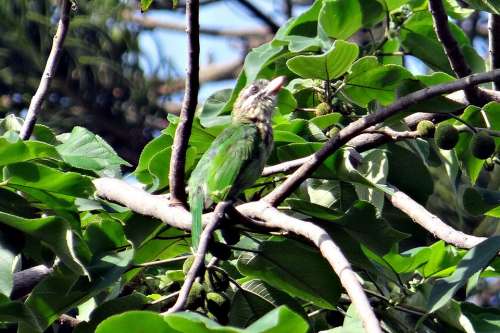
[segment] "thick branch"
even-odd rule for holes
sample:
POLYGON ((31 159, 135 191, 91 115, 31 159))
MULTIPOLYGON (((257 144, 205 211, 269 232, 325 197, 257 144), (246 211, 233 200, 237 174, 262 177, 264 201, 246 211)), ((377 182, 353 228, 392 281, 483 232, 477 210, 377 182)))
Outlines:
POLYGON ((199 85, 199 55, 200 51, 199 32, 199 0, 189 0, 186 2, 187 30, 189 42, 188 45, 188 62, 186 84, 186 88, 179 123, 176 132, 172 148, 172 153, 170 163, 169 181, 172 199, 177 202, 183 203, 186 201, 185 184, 184 180, 185 172, 186 152, 188 145, 188 141, 191 134, 192 125, 197 104, 199 85))
POLYGON ((435 237, 460 248, 470 249, 485 240, 487 238, 469 235, 455 229, 448 225, 439 218, 431 213, 403 192, 395 188, 393 188, 396 192, 392 195, 387 195, 387 197, 395 207, 399 209, 410 217, 415 222, 434 235, 435 237))
POLYGON ((30 293, 35 286, 48 275, 53 271, 53 269, 44 265, 40 265, 14 273, 13 283, 13 287, 12 292, 10 296, 13 299, 18 299, 30 293))
POLYGON ((175 304, 166 312, 171 313, 180 311, 184 309, 191 289, 196 277, 200 275, 204 268, 205 258, 213 233, 223 219, 226 210, 231 203, 232 202, 220 202, 217 206, 214 212, 214 216, 204 229, 201 235, 199 245, 193 262, 182 286, 175 304))
MULTIPOLYGON (((496 69, 500 68, 500 15, 493 14, 489 14, 489 21, 488 25, 489 41, 490 69, 496 69)), ((494 80, 494 89, 498 91, 500 90, 500 80, 494 80)))
POLYGON ((62 0, 60 17, 56 33, 53 39, 52 47, 46 63, 46 65, 37 90, 31 101, 27 114, 20 132, 20 136, 22 140, 26 140, 30 138, 37 120, 39 114, 40 114, 42 105, 50 87, 51 82, 55 75, 58 63, 62 53, 65 38, 69 29, 71 4, 69 0, 62 0))
POLYGON ((279 28, 279 26, 268 16, 248 0, 235 0, 248 10, 257 18, 267 25, 273 34, 277 32, 279 28))
MULTIPOLYGON (((465 58, 457 42, 451 32, 448 23, 448 18, 442 0, 429 0, 429 9, 433 18, 436 34, 440 42, 442 43, 444 51, 448 59, 452 69, 457 76, 457 77, 462 78, 471 74, 471 70, 465 60, 465 58)), ((484 100, 480 97, 481 93, 477 87, 468 87, 465 91, 468 100, 474 104, 484 104, 484 100)))
MULTIPOLYGON (((273 230, 277 228, 304 237, 316 245, 338 275, 344 288, 345 288, 362 319, 367 332, 381 332, 380 327, 366 296, 354 272, 341 251, 326 232, 315 224, 294 218, 280 212, 266 203, 261 201, 241 205, 235 208, 261 229, 266 228, 273 230), (255 218, 264 221, 260 223, 250 219, 255 218)), ((169 206, 168 202, 163 196, 156 196, 134 187, 121 180, 107 178, 93 180, 99 197, 119 203, 138 213, 157 218, 169 225, 179 228, 189 230, 191 223, 191 214, 181 206, 169 206)), ((214 213, 210 213, 203 216, 204 224, 208 226, 203 230, 208 229, 214 218, 214 213)))
POLYGON ((292 193, 307 178, 334 152, 366 129, 381 122, 414 104, 440 95, 449 93, 486 82, 490 82, 496 79, 500 78, 500 70, 493 71, 472 75, 449 83, 433 86, 423 89, 417 91, 400 98, 395 102, 377 112, 368 115, 356 121, 352 122, 326 143, 321 150, 310 156, 285 182, 275 189, 268 195, 264 199, 272 205, 276 206, 292 193))

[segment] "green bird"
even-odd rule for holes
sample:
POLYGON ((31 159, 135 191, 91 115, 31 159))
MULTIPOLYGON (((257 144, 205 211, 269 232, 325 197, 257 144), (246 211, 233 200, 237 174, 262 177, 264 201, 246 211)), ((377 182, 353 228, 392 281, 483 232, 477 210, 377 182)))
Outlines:
POLYGON ((254 184, 259 177, 271 152, 273 144, 273 139, 271 119, 276 102, 276 96, 285 82, 285 77, 278 77, 271 81, 265 80, 257 80, 241 91, 233 107, 231 124, 218 135, 209 148, 203 155, 192 173, 188 183, 189 201, 192 217, 192 248, 197 249, 202 229, 202 215, 203 209, 213 203, 229 200, 233 200, 246 188, 254 184))

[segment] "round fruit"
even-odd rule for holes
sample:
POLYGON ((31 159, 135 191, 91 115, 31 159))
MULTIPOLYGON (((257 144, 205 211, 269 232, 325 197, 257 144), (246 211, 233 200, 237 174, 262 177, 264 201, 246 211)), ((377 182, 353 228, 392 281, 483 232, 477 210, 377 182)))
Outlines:
POLYGON ((205 273, 205 278, 204 282, 208 290, 218 292, 227 290, 229 287, 229 279, 225 273, 217 270, 210 270, 205 273))
POLYGON ((183 268, 182 269, 184 274, 187 275, 193 263, 195 258, 194 256, 190 256, 185 260, 183 264, 183 268))
POLYGON ((230 309, 230 301, 226 295, 220 293, 210 292, 206 296, 205 304, 208 311, 218 318, 228 313, 230 309))
POLYGON ((418 124, 416 129, 419 136, 424 137, 433 137, 435 132, 435 126, 433 122, 428 120, 423 120, 418 123, 418 124))
POLYGON ((200 282, 196 281, 195 281, 192 286, 187 298, 186 307, 190 309, 195 309, 203 305, 203 302, 205 298, 206 293, 204 288, 202 284, 200 282))
POLYGON ((325 102, 321 102, 316 108, 315 114, 316 116, 320 116, 328 114, 331 112, 331 108, 329 104, 325 102))
POLYGON ((477 158, 483 160, 488 158, 494 153, 496 148, 494 139, 487 133, 485 131, 481 131, 476 133, 471 140, 470 144, 472 155, 477 158))
POLYGON ((332 138, 337 135, 340 131, 340 128, 336 126, 334 126, 326 133, 327 137, 332 138))
POLYGON ((435 141, 438 147, 445 150, 450 150, 454 148, 457 143, 459 139, 459 133, 457 129, 453 125, 447 124, 441 124, 437 126, 435 134, 435 141))

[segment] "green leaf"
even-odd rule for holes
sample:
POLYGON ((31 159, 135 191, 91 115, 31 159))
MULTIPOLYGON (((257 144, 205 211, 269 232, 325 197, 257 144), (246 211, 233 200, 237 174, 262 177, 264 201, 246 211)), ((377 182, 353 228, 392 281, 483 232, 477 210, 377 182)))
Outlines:
POLYGON ((230 122, 230 116, 219 116, 225 105, 229 100, 232 93, 232 89, 223 89, 216 92, 209 96, 203 105, 199 116, 202 126, 207 127, 211 127, 221 125, 225 125, 230 122))
POLYGON ((263 317, 248 327, 245 331, 249 333, 288 333, 286 332, 306 333, 309 329, 307 321, 303 318, 289 309, 285 306, 280 306, 263 317))
POLYGON ((303 200, 291 198, 286 200, 286 204, 288 204, 293 210, 309 216, 314 218, 319 219, 326 221, 335 221, 342 217, 344 214, 340 212, 334 210, 320 205, 303 200))
POLYGON ((28 307, 24 304, 20 302, 11 302, 7 297, 0 295, 0 322, 7 323, 17 323, 22 324, 29 328, 31 333, 39 333, 43 332, 43 328, 38 324, 35 317, 28 307))
POLYGON ((43 242, 49 248, 70 268, 75 272, 82 274, 88 274, 87 270, 76 256, 74 249, 74 236, 68 223, 64 220, 58 217, 47 217, 35 219, 29 219, 23 218, 2 212, 0 212, 0 224, 4 224, 23 232, 43 242))
POLYGON ((498 0, 464 0, 464 1, 476 10, 485 11, 495 14, 500 15, 500 4, 498 0))
POLYGON ((457 0, 444 0, 443 3, 445 7, 447 14, 452 18, 456 20, 461 20, 465 19, 471 15, 474 11, 473 9, 467 8, 462 7, 457 0))
POLYGON ((72 166, 81 169, 93 171, 102 176, 110 176, 115 177, 120 175, 120 166, 123 165, 131 166, 126 161, 119 157, 110 145, 108 144, 99 136, 82 127, 75 127, 69 136, 65 139, 64 143, 56 147, 63 160, 72 166))
POLYGON ((146 145, 141 153, 138 165, 134 173, 138 180, 145 184, 153 184, 153 178, 149 171, 149 165, 156 154, 171 146, 173 142, 172 137, 166 134, 161 134, 146 145))
POLYGON ((357 104, 363 107, 367 107, 370 102, 374 100, 379 102, 383 105, 387 105, 395 101, 396 97, 396 91, 402 80, 414 77, 411 73, 403 67, 396 65, 382 65, 377 61, 376 57, 370 56, 366 56, 356 61, 352 66, 346 82, 346 87, 343 89, 347 96, 357 104))
POLYGON ((336 40, 329 51, 321 55, 300 55, 288 60, 287 65, 291 71, 304 78, 309 78, 327 80, 331 80, 337 78, 345 73, 349 68, 358 55, 358 48, 356 44, 340 40, 336 40))
POLYGON ((325 0, 323 3, 319 16, 318 22, 328 35, 329 37, 337 39, 347 39, 358 30, 362 27, 363 12, 359 1, 355 0, 325 0))
POLYGON ((288 143, 306 143, 307 141, 300 136, 288 131, 274 130, 276 131, 273 131, 274 138, 274 142, 277 143, 283 142, 288 143))
POLYGON ((11 141, 0 136, 0 166, 37 159, 46 159, 44 158, 60 159, 59 154, 53 146, 39 141, 23 141, 21 140, 11 141))
POLYGON ((458 265, 454 273, 449 277, 438 280, 432 290, 428 300, 428 306, 429 312, 433 312, 445 305, 461 287, 465 285, 468 279, 477 272, 483 270, 496 255, 500 248, 500 236, 493 236, 482 242, 468 251, 458 265))
POLYGON ((154 312, 144 311, 130 311, 125 313, 109 317, 98 325, 95 331, 97 333, 113 333, 117 332, 138 333, 150 332, 161 333, 174 333, 179 331, 173 330, 167 323, 162 315, 154 312))
POLYGON ((292 240, 271 240, 260 243, 257 253, 245 253, 239 259, 237 265, 240 272, 244 275, 260 279, 272 286, 295 296, 314 303, 318 306, 330 309, 334 309, 340 294, 339 280, 326 260, 315 250, 308 246, 292 240))
POLYGON ((342 327, 338 327, 325 332, 332 333, 362 333, 366 332, 363 327, 363 324, 358 314, 357 314, 355 306, 351 304, 348 309, 346 313, 342 327))
POLYGON ((140 0, 140 6, 141 12, 143 12, 147 11, 153 2, 155 0, 140 0))
POLYGON ((136 310, 140 310, 149 302, 149 298, 141 294, 135 292, 129 295, 111 300, 105 302, 92 311, 89 321, 80 323, 72 333, 91 333, 95 332, 96 328, 101 322, 114 315, 128 311, 136 310))
POLYGON ((481 333, 492 333, 500 331, 500 310, 495 308, 484 307, 480 307, 471 303, 463 302, 460 307, 464 316, 466 316, 469 320, 474 329, 474 332, 481 333))
POLYGON ((206 333, 210 332, 231 333, 243 333, 242 329, 226 326, 222 326, 215 321, 211 320, 204 316, 195 312, 180 312, 169 314, 164 317, 165 322, 171 327, 171 330, 167 332, 195 332, 206 333))
POLYGON ((489 190, 478 187, 470 187, 464 190, 462 201, 463 205, 467 212, 473 215, 477 215, 488 214, 488 212, 493 210, 500 206, 500 191, 495 191, 489 190))
MULTIPOLYGON (((40 326, 47 327, 62 314, 89 299, 110 286, 117 283, 122 275, 127 269, 131 261, 134 254, 134 249, 128 249, 123 251, 96 258, 87 266, 91 278, 84 277, 73 274, 63 267, 56 267, 53 273, 39 283, 35 287, 26 301, 26 303, 35 315, 40 326)), ((30 333, 30 329, 21 325, 19 333, 30 333)))
POLYGON ((16 249, 16 245, 13 241, 8 239, 8 231, 6 232, 0 230, 0 295, 10 296, 13 286, 13 271, 14 267, 15 259, 18 253, 19 249, 16 249))
POLYGON ((3 180, 11 187, 21 190, 24 188, 31 188, 43 190, 51 193, 86 198, 93 194, 94 188, 90 178, 74 172, 63 172, 56 169, 41 165, 27 162, 11 164, 3 168, 3 180))
POLYGON ((281 305, 286 305, 302 315, 305 316, 304 310, 298 302, 286 293, 278 289, 272 287, 260 280, 254 279, 241 285, 234 295, 231 304, 231 309, 229 315, 229 324, 239 327, 246 327, 268 312, 281 305))

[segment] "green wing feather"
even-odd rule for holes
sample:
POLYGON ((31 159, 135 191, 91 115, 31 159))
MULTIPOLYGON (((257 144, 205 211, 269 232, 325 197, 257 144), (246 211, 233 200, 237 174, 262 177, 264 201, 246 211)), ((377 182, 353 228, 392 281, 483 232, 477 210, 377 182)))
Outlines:
POLYGON ((267 152, 260 151, 262 142, 256 126, 252 124, 234 124, 225 129, 212 143, 210 147, 201 158, 191 176, 188 184, 189 190, 189 200, 192 216, 192 245, 196 249, 200 238, 202 227, 201 217, 204 206, 212 201, 219 202, 228 199, 233 199, 246 187, 251 186, 259 176, 267 156, 267 152))

